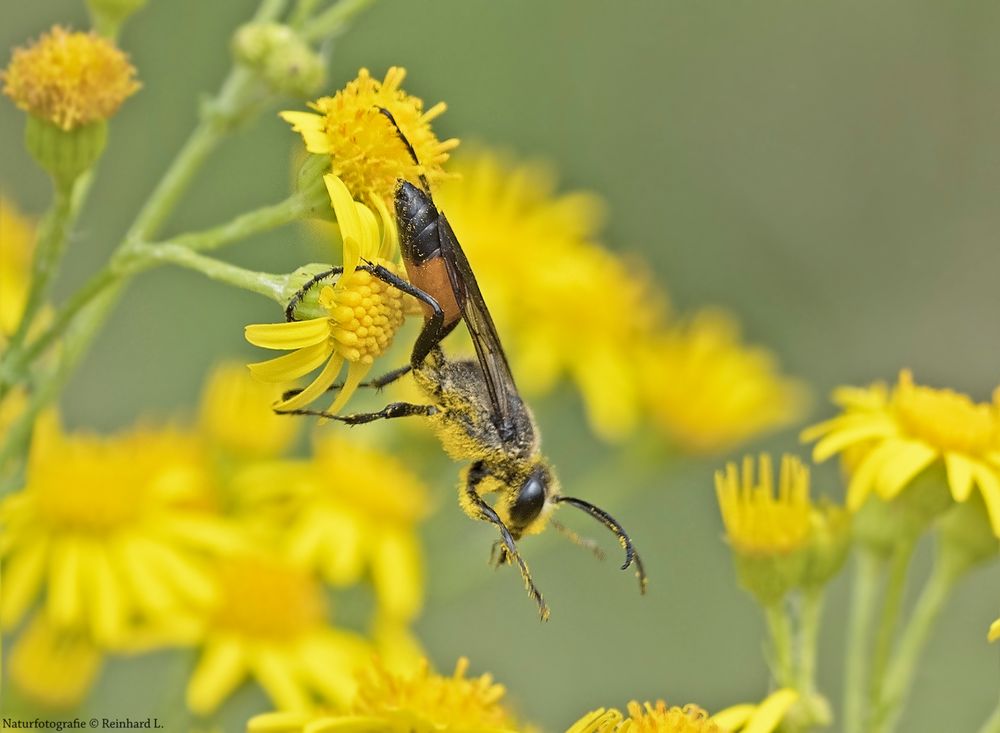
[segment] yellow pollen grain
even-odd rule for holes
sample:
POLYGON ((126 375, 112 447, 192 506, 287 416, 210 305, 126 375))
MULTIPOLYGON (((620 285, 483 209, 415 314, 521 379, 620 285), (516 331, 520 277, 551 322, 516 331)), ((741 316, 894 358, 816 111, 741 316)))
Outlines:
POLYGON ((273 639, 288 639, 324 623, 324 604, 320 588, 311 577, 300 571, 264 558, 227 558, 220 563, 219 574, 221 601, 214 615, 214 627, 249 637, 273 639))
POLYGON ((989 404, 975 402, 967 395, 947 389, 938 389, 914 384, 912 375, 908 370, 900 374, 899 383, 893 395, 893 404, 900 423, 909 434, 942 451, 954 451, 975 455, 1000 447, 1000 417, 995 409, 989 404))
POLYGON ((109 41, 93 33, 70 32, 56 25, 32 45, 15 50, 10 64, 3 73, 4 92, 20 108, 38 117, 45 119, 67 131, 112 116, 124 100, 141 87, 135 79, 135 70, 128 61, 127 56, 109 41))

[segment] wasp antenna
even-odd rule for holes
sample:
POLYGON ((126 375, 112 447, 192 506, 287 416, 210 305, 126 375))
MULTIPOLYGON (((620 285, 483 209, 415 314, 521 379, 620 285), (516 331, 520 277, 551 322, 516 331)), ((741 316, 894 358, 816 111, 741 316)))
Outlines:
POLYGON ((565 496, 557 496, 553 499, 557 503, 567 503, 586 512, 615 534, 626 553, 625 563, 621 566, 622 571, 635 564, 637 577, 640 585, 640 592, 644 594, 647 586, 647 578, 641 558, 635 549, 630 538, 620 523, 605 511, 588 502, 577 498, 565 496))
MULTIPOLYGON (((420 167, 421 164, 412 145, 399 126, 391 112, 387 109, 380 106, 376 106, 379 112, 385 116, 393 126, 399 139, 403 142, 411 158, 416 166, 420 167)), ((419 179, 425 191, 429 194, 430 190, 429 184, 424 174, 420 172, 419 179)))

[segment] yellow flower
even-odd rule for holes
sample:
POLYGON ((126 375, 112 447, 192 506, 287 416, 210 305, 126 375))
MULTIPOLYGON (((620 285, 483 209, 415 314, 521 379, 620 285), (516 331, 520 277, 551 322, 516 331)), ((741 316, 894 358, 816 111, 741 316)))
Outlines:
POLYGON ((669 706, 663 701, 640 703, 633 701, 627 705, 628 717, 617 710, 600 708, 584 716, 568 729, 567 733, 770 733, 776 729, 799 696, 792 690, 782 689, 773 693, 759 705, 748 704, 735 706, 712 716, 695 704, 682 707, 669 706))
POLYGON ((0 502, 0 526, 4 527, 0 553, 4 572, 0 619, 3 628, 13 627, 44 589, 46 618, 57 626, 86 630, 97 644, 113 646, 125 642, 138 628, 169 617, 183 609, 210 602, 215 587, 205 567, 207 555, 239 544, 225 526, 201 510, 208 502, 205 470, 195 439, 170 430, 136 432, 108 438, 86 435, 63 435, 43 422, 37 427, 28 464, 26 486, 0 502))
POLYGON ((20 320, 24 308, 30 282, 32 256, 35 239, 35 224, 20 212, 13 202, 0 195, 0 347, 15 330, 20 320))
POLYGON ((770 455, 762 454, 759 460, 759 473, 755 481, 753 457, 744 457, 741 475, 734 463, 728 463, 725 471, 716 471, 715 478, 717 495, 729 543, 739 552, 747 554, 785 554, 803 548, 809 539, 811 506, 809 494, 809 471, 795 456, 783 455, 780 470, 778 491, 776 496, 770 455))
POLYGON ((843 451, 854 451, 851 476, 847 492, 847 505, 852 510, 859 509, 873 490, 884 500, 892 500, 924 470, 940 462, 946 470, 948 487, 955 502, 966 502, 977 485, 983 497, 993 530, 1000 537, 1000 387, 995 391, 992 404, 975 402, 965 394, 915 384, 911 372, 903 370, 895 387, 890 391, 880 383, 867 388, 841 388, 834 393, 834 401, 844 409, 841 415, 805 430, 801 438, 806 441, 818 440, 812 453, 817 463, 843 451))
POLYGON ((282 482, 267 479, 266 473, 243 487, 249 513, 260 515, 269 507, 287 508, 291 514, 284 519, 288 555, 298 566, 315 569, 334 586, 354 585, 367 571, 371 577, 381 613, 395 619, 406 620, 415 616, 423 602, 423 557, 415 526, 428 512, 429 497, 427 489, 406 466, 388 454, 356 443, 343 436, 331 434, 317 442, 314 461, 294 479, 282 482))
POLYGON ((71 32, 55 25, 49 33, 42 35, 37 42, 26 48, 15 49, 10 65, 2 74, 4 92, 18 107, 67 131, 111 117, 125 99, 139 89, 134 69, 128 61, 127 56, 109 41, 93 33, 71 32))
POLYGON ((89 693, 100 671, 102 663, 101 653, 83 633, 54 628, 43 616, 35 616, 13 644, 8 663, 10 680, 22 695, 47 709, 67 709, 77 707, 89 693))
POLYGON ((273 559, 251 555, 224 558, 218 565, 220 594, 218 603, 205 622, 201 655, 187 687, 187 704, 193 712, 204 715, 213 712, 248 676, 257 681, 280 710, 304 710, 314 707, 317 698, 340 707, 352 699, 355 691, 354 669, 367 661, 372 653, 371 646, 358 636, 329 626, 321 586, 305 573, 273 559))
POLYGON ((699 311, 687 322, 674 326, 653 342, 647 356, 643 376, 645 399, 654 423, 674 441, 686 450, 697 453, 723 452, 759 434, 790 422, 801 413, 805 402, 805 389, 801 384, 780 374, 770 353, 763 349, 740 344, 738 327, 729 315, 715 309, 699 311))
POLYGON ((263 383, 252 378, 243 366, 235 363, 224 363, 216 366, 209 376, 201 398, 200 417, 201 430, 212 444, 235 456, 250 458, 266 458, 281 454, 295 438, 299 423, 274 413, 272 406, 281 396, 280 387, 263 383))
POLYGON ((380 258, 379 230, 377 220, 367 207, 352 200, 350 194, 339 179, 328 174, 326 181, 344 240, 344 272, 333 286, 323 286, 319 296, 319 305, 328 315, 289 323, 251 325, 246 327, 246 338, 252 344, 270 349, 295 350, 291 353, 270 360, 249 365, 252 375, 266 382, 285 382, 297 379, 325 364, 320 372, 304 390, 274 406, 282 411, 303 408, 328 390, 347 361, 348 371, 345 383, 328 411, 339 411, 357 388, 376 358, 387 349, 404 318, 403 293, 362 270, 354 270, 362 259, 373 261, 394 272, 399 270, 390 262, 380 258))
POLYGON ((373 79, 366 68, 361 69, 357 78, 332 97, 324 97, 310 105, 316 112, 285 111, 280 115, 302 135, 309 153, 331 156, 333 175, 342 180, 353 197, 371 205, 379 211, 388 228, 392 228, 392 198, 398 178, 416 183, 421 173, 432 184, 444 178, 445 174, 441 167, 448 159, 450 150, 458 145, 458 140, 438 141, 429 123, 445 111, 446 105, 440 102, 424 112, 422 100, 404 93, 400 88, 406 73, 401 67, 391 67, 382 82, 373 79), (415 164, 390 121, 379 111, 378 107, 387 108, 414 149, 420 165, 415 164))
POLYGON ((603 247, 598 240, 605 206, 597 197, 582 192, 556 193, 552 174, 543 166, 509 161, 491 151, 456 159, 457 178, 443 182, 435 195, 469 258, 498 327, 520 387, 529 395, 549 392, 560 378, 567 376, 581 392, 592 428, 605 438, 622 438, 635 428, 640 408, 635 366, 640 345, 650 336, 662 308, 661 297, 652 292, 641 267, 631 267, 603 247))
POLYGON ((991 624, 988 634, 988 641, 992 642, 1000 639, 1000 618, 999 618, 991 624))
POLYGON ((297 715, 265 714, 253 718, 248 725, 249 733, 291 733, 375 730, 387 733, 499 733, 518 729, 513 717, 503 704, 504 686, 494 683, 489 674, 467 679, 468 660, 462 658, 457 662, 454 674, 448 677, 432 673, 426 661, 415 671, 408 674, 394 674, 377 663, 361 677, 356 701, 342 715, 297 715))

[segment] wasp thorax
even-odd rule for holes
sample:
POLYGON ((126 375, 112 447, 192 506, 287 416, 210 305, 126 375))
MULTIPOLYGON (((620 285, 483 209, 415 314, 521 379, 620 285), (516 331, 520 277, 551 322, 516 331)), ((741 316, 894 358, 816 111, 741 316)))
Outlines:
MULTIPOLYGON (((331 320, 330 338, 334 340, 336 350, 349 361, 369 364, 389 347, 393 337, 404 320, 404 308, 403 293, 379 280, 364 270, 344 275, 336 285, 325 287, 320 294, 319 302, 327 311, 331 320)), ((395 267, 386 262, 381 262, 385 268, 395 271, 395 267)))

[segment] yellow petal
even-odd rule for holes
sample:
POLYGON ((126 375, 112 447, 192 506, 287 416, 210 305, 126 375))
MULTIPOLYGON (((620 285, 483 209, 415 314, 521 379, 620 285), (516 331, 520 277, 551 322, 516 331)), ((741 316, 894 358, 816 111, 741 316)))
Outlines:
POLYGON ((874 484, 875 479, 883 464, 885 456, 890 452, 892 443, 888 441, 868 451, 858 465, 851 476, 847 491, 847 506, 853 512, 860 508, 868 497, 874 484))
POLYGON ((218 708, 222 702, 240 683, 245 676, 247 670, 240 643, 233 639, 223 638, 209 643, 190 679, 186 694, 188 707, 194 712, 201 715, 208 715, 218 708))
POLYGON ((344 360, 340 354, 334 353, 318 376, 302 391, 288 399, 277 404, 275 409, 286 410, 292 410, 301 408, 310 403, 325 392, 333 383, 341 370, 344 360))
POLYGON ((992 642, 1000 639, 1000 618, 999 618, 991 624, 988 634, 988 641, 992 642))
POLYGON ((372 365, 359 362, 352 362, 349 364, 347 377, 344 385, 339 394, 330 407, 329 412, 336 414, 346 403, 356 390, 358 386, 370 369, 372 365))
POLYGON ((139 561, 146 567, 148 572, 159 577, 172 588, 176 597, 182 598, 197 606, 207 606, 215 599, 216 589, 212 579, 205 570, 201 568, 175 548, 162 543, 137 538, 132 545, 134 553, 139 561))
POLYGON ((742 733, 770 733, 778 727, 790 708, 798 699, 798 693, 791 689, 786 688, 778 690, 767 697, 754 711, 742 733))
POLYGON ((1000 537, 1000 477, 995 469, 977 462, 972 464, 974 478, 979 486, 987 511, 990 523, 996 536, 1000 537))
MULTIPOLYGON (((343 263, 345 277, 354 271, 360 262, 361 252, 361 244, 364 240, 365 234, 357 208, 349 190, 340 178, 332 174, 325 174, 324 180, 334 208, 344 246, 343 263)), ((343 282, 343 277, 338 283, 343 282)))
POLYGON ((127 611, 127 601, 106 547, 96 544, 90 546, 84 559, 84 567, 89 577, 88 587, 91 613, 91 624, 96 640, 110 643, 120 639, 126 623, 127 611))
POLYGON ((711 717, 711 721, 725 731, 730 732, 737 731, 744 726, 754 711, 756 706, 749 703, 745 703, 729 707, 717 713, 711 717))
POLYGON ((173 594, 169 592, 170 586, 162 581, 148 566, 141 562, 139 554, 134 551, 131 541, 121 541, 119 552, 123 581, 128 585, 130 594, 137 604, 146 614, 156 616, 171 608, 175 601, 173 594))
POLYGON ((362 235, 359 240, 361 247, 361 257, 371 260, 376 257, 379 251, 380 244, 378 235, 379 231, 378 221, 373 213, 368 207, 361 203, 355 202, 355 207, 357 211, 362 228, 362 235))
POLYGON ((5 629, 17 624, 38 593, 44 574, 47 556, 48 542, 44 535, 34 540, 27 540, 20 551, 4 559, 2 570, 2 593, 0 593, 0 623, 5 629))
POLYGON ((973 487, 973 470, 972 461, 961 454, 950 452, 945 454, 945 463, 947 471, 948 483, 954 500, 958 502, 965 502, 970 495, 973 487))
POLYGON ((306 320, 272 324, 253 324, 245 327, 245 337, 248 342, 259 347, 280 350, 296 349, 311 346, 325 341, 329 333, 329 326, 326 317, 322 317, 306 320))
POLYGON ((257 715, 250 719, 247 725, 247 733, 299 733, 305 726, 315 716, 302 712, 276 712, 257 715))
POLYGON ((889 455, 885 459, 876 481, 876 489, 883 499, 892 499, 920 473, 932 463, 939 455, 935 449, 922 442, 913 440, 900 440, 891 443, 894 447, 889 455))
POLYGON ((409 532, 388 530, 384 532, 375 549, 372 568, 373 583, 381 606, 387 615, 401 619, 409 619, 416 615, 422 604, 423 572, 421 552, 415 537, 409 532))
POLYGON ((867 419, 852 426, 832 431, 815 445, 813 451, 813 458, 815 462, 822 462, 833 455, 858 442, 874 438, 891 436, 895 431, 890 421, 877 419, 867 419))
POLYGON ((300 682, 298 671, 289 659, 268 646, 260 645, 249 651, 248 662, 254 676, 279 710, 307 710, 310 706, 310 695, 300 682))
POLYGON ((80 626, 82 621, 81 615, 83 606, 82 601, 80 554, 79 548, 80 542, 76 537, 69 536, 54 544, 49 572, 47 607, 50 620, 57 626, 80 626))
POLYGON ((324 363, 331 353, 331 348, 326 341, 313 346, 307 347, 273 359, 248 365, 251 372, 255 377, 263 381, 276 382, 292 381, 312 371, 324 363))
POLYGON ((330 153, 329 141, 323 129, 323 117, 317 114, 298 111, 283 111, 278 114, 281 118, 292 125, 293 130, 300 133, 303 137, 308 152, 316 154, 326 154, 330 153))

